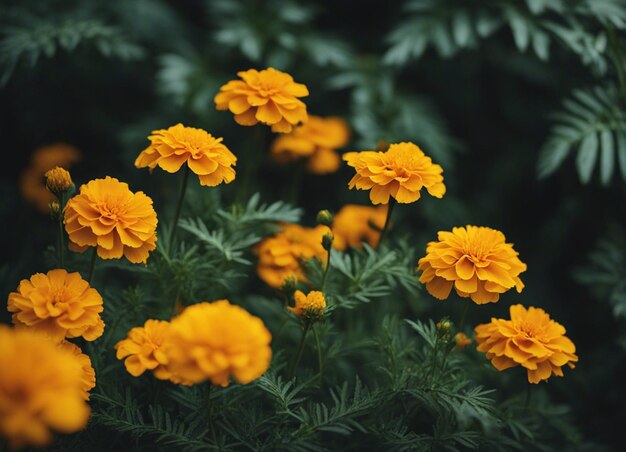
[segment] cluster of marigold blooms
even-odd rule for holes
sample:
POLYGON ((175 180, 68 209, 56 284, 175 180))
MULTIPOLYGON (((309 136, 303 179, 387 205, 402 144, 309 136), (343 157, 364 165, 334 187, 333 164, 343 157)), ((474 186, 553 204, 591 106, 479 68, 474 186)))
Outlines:
MULTIPOLYGON (((0 327, 0 432, 13 446, 49 444, 52 431, 69 433, 85 427, 90 411, 86 401, 96 381, 89 357, 67 339, 96 340, 104 331, 102 296, 80 275, 60 268, 23 280, 7 301, 16 328, 0 327)), ((305 334, 311 324, 324 318, 327 305, 323 287, 306 293, 295 289, 297 283, 310 288, 302 264, 313 257, 328 265, 330 251, 378 245, 389 223, 393 205, 417 202, 423 188, 438 199, 444 196, 443 170, 412 143, 402 142, 378 151, 348 152, 342 158, 356 171, 348 187, 367 191, 375 207, 346 205, 334 217, 325 215, 314 229, 295 224, 281 224, 281 231, 257 244, 258 276, 271 287, 280 288, 289 282, 294 306, 289 308, 302 322, 305 334)), ((271 334, 260 319, 226 300, 193 303, 169 321, 151 319, 129 331, 128 336, 114 346, 130 375, 139 376, 149 369, 156 378, 184 385, 206 382, 226 387, 232 379, 245 385, 261 376, 269 367, 272 355, 271 334)), ((157 216, 150 197, 142 192, 132 192, 127 184, 109 176, 82 184, 78 194, 70 197, 74 188, 68 171, 56 167, 45 174, 50 197, 39 205, 59 204, 53 210, 60 219, 72 251, 83 252, 89 249, 101 259, 126 259, 133 263, 146 263, 157 242, 157 216)), ((310 116, 300 98, 309 95, 306 86, 295 82, 291 76, 271 68, 237 73, 241 79, 227 82, 215 97, 216 109, 232 111, 236 122, 247 127, 261 122, 281 134, 271 147, 271 154, 281 162, 306 159, 307 168, 314 173, 334 172, 340 164, 337 150, 346 144, 350 133, 343 120, 310 116)), ((435 298, 446 299, 452 291, 479 304, 499 301, 499 295, 514 287, 520 292, 524 287, 519 275, 527 269, 501 232, 485 227, 468 226, 438 233, 438 241, 427 244, 426 256, 419 260, 420 280, 435 298)), ((475 328, 477 344, 498 370, 520 365, 527 369, 529 382, 535 383, 561 373, 561 366, 577 362, 574 345, 565 335, 565 329, 540 309, 511 306, 511 320, 497 319, 475 328)), ((138 155, 134 166, 176 173, 183 168, 197 175, 200 185, 212 187, 234 181, 237 158, 220 139, 203 130, 178 125, 151 133, 149 146, 138 155)), ((78 160, 78 155, 67 147, 46 162, 64 166, 78 160)), ((40 175, 45 166, 36 155, 31 173, 40 175)), ((471 341, 460 331, 456 338, 459 347, 467 346, 471 341)), ((28 172, 22 178, 22 186, 34 183, 28 172)), ((30 189, 30 196, 35 200, 37 190, 30 189)))

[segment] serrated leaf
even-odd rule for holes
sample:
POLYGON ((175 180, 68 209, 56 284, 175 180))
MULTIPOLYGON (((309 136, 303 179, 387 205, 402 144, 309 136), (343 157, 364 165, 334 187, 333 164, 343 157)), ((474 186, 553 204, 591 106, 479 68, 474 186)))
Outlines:
POLYGON ((579 175, 582 182, 584 185, 590 181, 597 158, 598 148, 598 137, 596 133, 591 133, 584 138, 581 143, 577 154, 576 163, 579 175))

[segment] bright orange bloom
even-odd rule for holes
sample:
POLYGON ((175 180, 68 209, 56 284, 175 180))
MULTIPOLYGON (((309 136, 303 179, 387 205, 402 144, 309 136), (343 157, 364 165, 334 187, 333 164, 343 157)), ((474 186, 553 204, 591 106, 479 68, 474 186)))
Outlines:
POLYGON ((343 251, 349 247, 358 248, 363 248, 362 242, 365 242, 372 246, 376 246, 380 236, 380 231, 384 226, 387 213, 387 208, 383 206, 374 207, 349 204, 341 208, 339 212, 335 215, 333 225, 333 232, 335 237, 334 244, 335 248, 343 251), (372 228, 372 223, 378 230, 372 228))
POLYGON ((155 377, 164 380, 171 379, 171 373, 167 367, 169 360, 164 351, 170 337, 170 326, 169 322, 157 320, 147 320, 143 327, 135 327, 130 330, 127 338, 122 340, 115 345, 117 359, 124 360, 125 367, 130 374, 136 377, 140 376, 147 370, 152 370, 155 377))
POLYGON ((514 287, 520 292, 525 287, 518 275, 528 268, 518 257, 518 253, 513 248, 513 244, 505 242, 505 237, 502 232, 486 227, 469 226, 463 227, 454 227, 452 232, 442 231, 438 233, 438 242, 430 242, 427 247, 427 255, 419 260, 417 269, 422 271, 420 282, 425 283, 429 293, 436 298, 442 300, 448 297, 453 286, 460 297, 470 297, 475 303, 480 304, 499 301, 499 295, 514 287))
POLYGON ((81 362, 71 351, 65 350, 32 329, 14 329, 0 324, 0 436, 8 441, 10 447, 16 448, 28 445, 43 447, 52 442, 52 430, 64 433, 74 433, 86 427, 90 412, 89 405, 85 402, 84 373, 81 362))
POLYGON ((298 316, 306 319, 317 320, 323 318, 326 307, 326 301, 322 292, 318 291, 311 291, 305 295, 301 290, 296 290, 294 294, 295 306, 293 307, 288 307, 288 309, 298 316))
POLYGON ((477 350, 486 353, 487 358, 500 371, 520 365, 527 369, 528 382, 534 383, 549 379, 552 375, 563 376, 561 367, 567 364, 570 368, 574 368, 578 358, 575 354, 576 349, 574 343, 565 336, 566 330, 562 325, 553 320, 543 309, 531 307, 527 309, 519 304, 510 307, 510 320, 492 318, 490 323, 479 325, 475 328, 476 339, 478 344, 477 350))
POLYGON ((150 251, 156 249, 156 237, 157 218, 151 199, 142 192, 132 193, 127 184, 108 176, 104 179, 95 179, 80 187, 80 193, 69 200, 64 211, 65 225, 73 250, 83 252, 89 247, 97 247, 97 255, 103 259, 118 259, 124 256, 133 263, 146 263, 150 251))
POLYGON ((140 153, 135 162, 137 168, 149 167, 151 171, 157 166, 170 173, 176 173, 185 162, 191 171, 199 176, 200 184, 204 186, 216 186, 222 183, 228 184, 235 179, 235 172, 234 167, 238 158, 222 143, 222 138, 213 137, 210 133, 198 128, 186 127, 180 123, 167 129, 155 130, 149 138, 151 143, 145 150, 140 153))
POLYGON ((252 69, 236 73, 243 80, 231 80, 220 88, 220 92, 214 98, 217 110, 230 110, 234 115, 235 120, 239 125, 250 126, 255 125, 259 122, 271 126, 274 132, 288 133, 292 131, 292 127, 301 123, 306 122, 308 118, 305 104, 297 98, 308 96, 309 92, 304 84, 296 83, 290 75, 272 68, 259 71, 252 69))
POLYGON ((309 228, 294 224, 284 224, 281 231, 274 236, 266 238, 256 246, 255 250, 259 257, 257 272, 260 278, 270 286, 279 289, 288 276, 294 276, 300 281, 305 281, 306 279, 301 267, 301 261, 317 257, 324 263, 326 256, 326 252, 322 245, 322 238, 329 228, 320 225, 314 228, 309 228))
POLYGON ((55 200, 55 196, 46 188, 44 181, 44 176, 46 172, 56 167, 68 168, 81 159, 81 154, 75 147, 62 143, 43 147, 36 150, 31 157, 30 165, 22 171, 20 178, 20 189, 25 199, 35 204, 38 209, 43 213, 50 213, 49 204, 55 200))
POLYGON ((455 334, 454 338, 456 343, 456 347, 459 349, 463 349, 470 345, 471 345, 472 341, 471 339, 467 337, 468 336, 461 332, 459 332, 455 334))
POLYGON ((288 163, 303 158, 307 158, 307 170, 314 174, 325 174, 336 172, 340 166, 340 159, 336 149, 342 148, 348 143, 350 132, 348 125, 343 119, 335 117, 326 118, 310 115, 307 123, 293 129, 291 133, 278 136, 272 145, 271 152, 275 160, 280 163, 288 163))
POLYGON ((258 378, 269 368, 272 352, 270 347, 271 335, 260 318, 253 316, 241 307, 230 304, 226 299, 210 303, 204 302, 187 307, 182 313, 171 321, 171 343, 166 349, 171 371, 184 380, 182 384, 195 384, 210 380, 213 385, 228 386, 231 375, 238 383, 247 384, 258 378))
POLYGON ((419 200, 421 188, 426 188, 429 194, 438 198, 442 198, 446 191, 442 174, 443 170, 441 166, 433 163, 430 157, 426 156, 418 146, 412 143, 404 142, 397 144, 393 144, 384 152, 372 151, 350 152, 343 155, 343 159, 356 170, 356 174, 349 182, 349 189, 370 190, 370 199, 373 204, 388 204, 390 196, 400 203, 411 203, 419 200))
POLYGON ((70 352, 78 361, 81 367, 82 373, 81 384, 81 388, 83 392, 83 396, 85 400, 89 400, 90 395, 89 393, 96 385, 96 377, 90 357, 82 352, 82 350, 76 345, 65 340, 58 344, 58 347, 65 351, 70 352))
POLYGON ((103 309, 103 301, 99 293, 84 280, 79 273, 69 273, 63 269, 54 269, 45 274, 38 273, 20 282, 17 291, 9 294, 8 303, 8 310, 13 313, 13 323, 19 327, 23 326, 40 332, 50 337, 53 341, 58 342, 65 338, 83 337, 85 340, 92 341, 103 335, 104 323, 100 316, 103 309))

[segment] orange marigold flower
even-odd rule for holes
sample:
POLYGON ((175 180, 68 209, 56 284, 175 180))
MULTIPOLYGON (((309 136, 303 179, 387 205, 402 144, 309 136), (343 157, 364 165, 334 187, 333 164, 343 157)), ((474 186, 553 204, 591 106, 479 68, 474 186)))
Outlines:
POLYGON ((104 323, 100 316, 103 309, 103 301, 99 293, 84 280, 79 273, 69 273, 63 269, 50 270, 47 274, 38 273, 21 281, 16 292, 10 293, 8 299, 8 310, 13 313, 13 323, 19 327, 23 326, 43 333, 48 336, 54 341, 58 342, 65 338, 83 337, 85 340, 92 341, 103 335, 104 323))
POLYGON ((122 340, 115 345, 117 359, 124 360, 125 367, 130 374, 136 377, 140 376, 147 370, 152 370, 155 377, 164 380, 171 379, 171 373, 167 367, 169 360, 164 350, 169 341, 170 335, 170 326, 169 322, 157 320, 147 320, 143 327, 136 327, 130 330, 126 339, 122 340))
POLYGON ((55 196, 47 189, 44 180, 44 176, 47 171, 56 167, 61 167, 68 168, 73 164, 80 160, 81 156, 80 152, 74 147, 66 144, 55 144, 37 149, 31 157, 30 165, 22 171, 20 178, 20 189, 24 198, 28 201, 33 203, 43 213, 49 213, 49 204, 55 200, 55 196))
POLYGON ((108 176, 104 179, 95 179, 80 187, 80 193, 69 200, 64 211, 65 226, 73 250, 83 252, 89 247, 97 247, 97 255, 103 259, 117 259, 124 256, 133 263, 146 263, 150 251, 156 249, 156 237, 157 217, 152 205, 152 199, 142 192, 132 193, 127 184, 108 176))
POLYGON ((466 336, 463 332, 457 332, 454 337, 457 349, 463 349, 472 344, 472 340, 466 336))
POLYGON ((293 129, 291 133, 278 136, 272 145, 271 152, 275 160, 280 163, 288 163, 303 158, 307 158, 307 170, 314 174, 325 174, 336 172, 340 166, 340 159, 336 149, 343 147, 348 143, 350 132, 347 124, 343 119, 335 117, 326 118, 310 115, 307 123, 293 129))
POLYGON ((274 132, 288 133, 292 131, 292 127, 302 122, 306 122, 308 118, 305 104, 297 98, 308 96, 309 92, 304 84, 296 83, 290 75, 270 67, 264 70, 259 71, 252 69, 236 73, 243 80, 232 80, 221 87, 219 92, 214 99, 217 110, 230 110, 234 115, 235 120, 239 125, 252 126, 259 122, 271 126, 274 132))
POLYGON ((359 248, 363 247, 362 243, 365 242, 372 246, 376 246, 379 240, 380 232, 384 226, 387 213, 387 208, 383 206, 373 207, 350 204, 344 206, 335 216, 333 224, 333 232, 335 236, 334 247, 342 251, 347 249, 348 247, 359 248), (372 225, 378 229, 374 229, 372 225))
POLYGON ((253 316, 241 307, 232 305, 226 299, 210 303, 204 302, 188 307, 178 316, 171 321, 171 329, 172 333, 170 345, 166 349, 172 371, 186 382, 194 384, 209 380, 215 385, 228 386, 231 375, 239 383, 246 384, 260 377, 268 368, 271 360, 272 352, 270 347, 271 335, 260 318, 253 316))
POLYGON ((543 309, 531 307, 527 309, 519 304, 510 307, 510 320, 492 318, 490 323, 479 325, 475 328, 476 340, 478 344, 477 350, 486 353, 487 358, 500 371, 520 365, 527 369, 528 382, 535 383, 549 379, 552 375, 563 376, 562 367, 567 364, 570 368, 574 368, 578 358, 575 354, 576 349, 574 343, 565 336, 566 330, 562 325, 553 320, 543 309))
POLYGON ((442 167, 432 162, 417 145, 407 142, 393 144, 384 152, 374 151, 350 152, 343 155, 343 159, 351 166, 355 168, 356 173, 349 183, 349 189, 370 190, 370 199, 373 204, 388 204, 390 196, 400 203, 411 203, 419 200, 421 188, 425 187, 430 195, 441 198, 445 195, 446 188, 443 182, 442 167))
POLYGON ((45 173, 45 180, 46 188, 51 192, 57 196, 66 191, 72 186, 72 181, 70 173, 65 169, 58 166, 54 168, 49 170, 45 173))
POLYGON ((170 173, 176 173, 185 162, 191 171, 199 176, 200 184, 204 186, 216 186, 222 183, 228 184, 235 179, 235 168, 237 158, 222 142, 223 138, 216 138, 204 130, 185 126, 180 123, 167 129, 155 130, 149 138, 151 144, 143 151, 139 155, 135 161, 135 167, 140 168, 149 167, 151 171, 157 166, 170 173))
POLYGON ((480 304, 499 301, 499 295, 514 287, 520 292, 525 287, 518 275, 528 268, 518 257, 518 253, 513 248, 513 244, 505 242, 505 237, 502 232, 486 227, 469 226, 463 227, 454 227, 452 232, 442 231, 438 232, 438 241, 429 243, 426 250, 427 254, 418 261, 418 270, 422 271, 420 282, 425 283, 429 293, 436 298, 442 300, 448 297, 453 286, 460 297, 470 297, 475 303, 480 304))
POLYGON ((308 320, 318 320, 324 317, 326 306, 326 301, 322 292, 318 291, 311 291, 305 295, 301 290, 296 290, 294 294, 295 306, 293 307, 288 307, 288 309, 298 316, 308 320))
POLYGON ((96 377, 90 357, 82 352, 82 350, 76 345, 67 341, 63 341, 57 346, 60 348, 71 353, 78 361, 81 367, 82 372, 81 387, 84 399, 89 401, 90 394, 88 392, 96 386, 96 377))
POLYGON ((257 245, 255 250, 259 257, 257 272, 260 278, 270 286, 276 288, 280 288, 287 277, 294 276, 300 281, 305 281, 306 279, 301 267, 301 261, 317 257, 324 263, 326 256, 326 252, 322 245, 322 240, 328 228, 320 225, 314 228, 309 228, 294 224, 284 224, 281 231, 274 236, 266 238, 257 245))
POLYGON ((52 443, 52 430, 64 433, 77 432, 86 426, 91 411, 85 400, 83 381, 84 374, 80 360, 71 352, 59 347, 40 334, 30 329, 13 329, 0 324, 0 437, 7 439, 10 446, 14 448, 30 445, 42 447, 52 443))

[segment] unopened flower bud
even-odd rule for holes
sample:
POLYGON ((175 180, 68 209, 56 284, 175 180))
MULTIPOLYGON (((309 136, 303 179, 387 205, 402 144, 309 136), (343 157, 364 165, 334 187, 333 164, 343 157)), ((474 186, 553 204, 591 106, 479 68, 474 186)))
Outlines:
POLYGON ((329 252, 332 247, 334 238, 333 233, 329 232, 323 236, 322 241, 322 245, 325 250, 329 252))
POLYGON ((55 167, 45 173, 45 181, 47 189, 54 194, 58 196, 67 191, 72 187, 73 183, 69 172, 63 168, 59 167, 55 167))
POLYGON ((332 213, 328 210, 325 209, 318 212, 316 220, 318 224, 324 225, 330 227, 332 226, 333 221, 334 217, 332 213))
POLYGON ((389 149, 390 145, 390 143, 385 140, 379 140, 376 146, 376 150, 379 152, 385 152, 389 149))
POLYGON ((298 281, 295 275, 291 274, 284 279, 281 289, 288 297, 291 297, 292 295, 296 290, 298 281))
POLYGON ((49 203, 49 205, 50 213, 53 218, 57 218, 60 214, 60 205, 59 201, 55 200, 49 203))
POLYGON ((459 349, 463 349, 470 345, 473 341, 464 334, 465 333, 459 332, 454 336, 454 337, 456 344, 456 348, 459 349))

